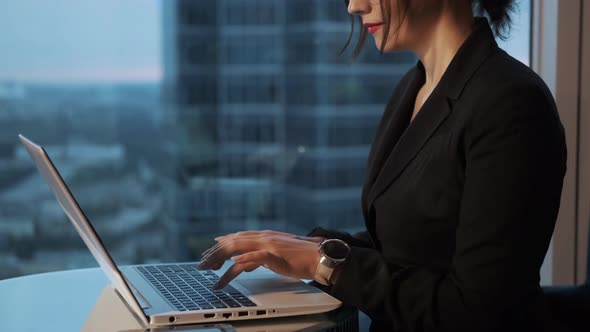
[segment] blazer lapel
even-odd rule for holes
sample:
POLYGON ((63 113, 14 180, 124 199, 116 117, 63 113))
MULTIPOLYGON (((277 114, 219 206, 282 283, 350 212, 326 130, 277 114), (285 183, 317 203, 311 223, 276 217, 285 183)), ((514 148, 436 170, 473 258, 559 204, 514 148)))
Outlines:
POLYGON ((391 102, 387 104, 383 127, 379 130, 382 134, 378 135, 369 155, 370 156, 368 164, 369 166, 364 188, 369 189, 372 187, 384 163, 395 145, 407 127, 412 111, 413 102, 418 90, 423 83, 423 78, 418 69, 414 68, 412 75, 402 93, 393 96, 391 102), (402 96, 400 99, 397 95, 402 96))
MULTIPOLYGON (((436 87, 414 119, 405 130, 392 148, 385 143, 380 144, 380 148, 375 151, 386 159, 382 168, 377 162, 371 171, 378 173, 369 176, 370 181, 375 177, 374 184, 369 183, 365 209, 369 212, 374 201, 392 182, 396 180, 405 168, 416 155, 436 130, 449 115, 452 110, 452 105, 460 96, 465 86, 478 67, 498 48, 488 22, 485 18, 476 18, 476 25, 474 30, 459 49, 436 87)), ((417 91, 421 84, 408 89, 402 99, 410 103, 409 108, 411 112, 417 91)), ((401 108, 392 123, 394 131, 399 131, 406 112, 401 108)), ((411 83, 423 82, 424 76, 424 68, 421 62, 417 63, 415 76, 411 83)), ((390 139, 391 135, 384 135, 384 140, 390 139)), ((403 103, 398 107, 409 107, 403 103)))
POLYGON ((420 150, 439 126, 447 117, 451 113, 451 108, 445 96, 436 96, 432 95, 423 106, 414 119, 403 133, 386 160, 369 192, 368 199, 368 206, 370 207, 375 199, 386 189, 391 182, 395 181, 404 169, 420 150))

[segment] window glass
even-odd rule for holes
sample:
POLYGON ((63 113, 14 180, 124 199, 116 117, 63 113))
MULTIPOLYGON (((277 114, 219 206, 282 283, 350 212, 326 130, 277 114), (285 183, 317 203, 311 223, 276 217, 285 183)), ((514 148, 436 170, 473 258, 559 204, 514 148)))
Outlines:
POLYGON ((506 41, 498 40, 499 46, 505 50, 511 55, 525 64, 529 66, 531 62, 530 55, 531 33, 531 0, 521 0, 523 1, 518 1, 519 7, 513 15, 513 24, 510 32, 510 36, 506 41))
MULTIPOLYGON (((96 266, 96 262, 88 252, 17 139, 20 132, 45 147, 116 261, 121 264, 197 260, 214 236, 245 229, 273 229, 304 234, 317 225, 353 232, 364 227, 359 201, 370 144, 387 99, 403 74, 417 61, 413 53, 378 54, 370 40, 357 62, 352 65, 350 50, 338 55, 349 34, 350 22, 341 0, 154 0, 50 1, 19 0, 5 3, 0 15, 0 49, 0 279, 47 271, 96 266)), ((528 6, 525 0, 517 28, 519 35, 528 36, 528 6)), ((518 36, 507 49, 515 54, 529 54, 518 36)))

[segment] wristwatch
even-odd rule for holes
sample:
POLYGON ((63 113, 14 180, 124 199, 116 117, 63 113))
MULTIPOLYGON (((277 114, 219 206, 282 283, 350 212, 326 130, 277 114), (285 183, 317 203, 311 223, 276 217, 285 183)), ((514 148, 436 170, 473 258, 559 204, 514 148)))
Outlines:
POLYGON ((344 263, 350 251, 349 245, 345 242, 339 239, 328 239, 319 243, 319 252, 321 257, 314 276, 314 280, 325 286, 330 286, 330 279, 336 267, 344 263))

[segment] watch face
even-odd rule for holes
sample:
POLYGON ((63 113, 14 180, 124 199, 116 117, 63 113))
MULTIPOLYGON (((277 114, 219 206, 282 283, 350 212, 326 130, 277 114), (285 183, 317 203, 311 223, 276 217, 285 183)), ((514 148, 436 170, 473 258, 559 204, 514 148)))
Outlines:
POLYGON ((344 244, 339 241, 327 241, 327 242, 323 244, 323 251, 326 255, 327 256, 333 259, 337 260, 346 258, 349 252, 349 248, 344 244))

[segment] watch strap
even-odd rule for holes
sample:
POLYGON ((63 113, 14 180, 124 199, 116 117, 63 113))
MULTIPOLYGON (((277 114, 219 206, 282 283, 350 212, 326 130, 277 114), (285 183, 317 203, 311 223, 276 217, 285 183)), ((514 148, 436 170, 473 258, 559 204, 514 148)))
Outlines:
POLYGON ((322 256, 318 265, 317 264, 316 272, 314 276, 314 280, 325 286, 329 286, 330 284, 330 279, 333 273, 334 269, 334 267, 330 267, 331 264, 326 264, 328 260, 327 258, 322 256))

